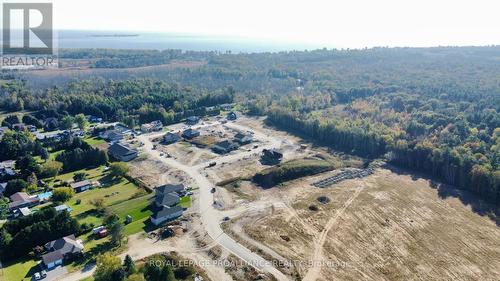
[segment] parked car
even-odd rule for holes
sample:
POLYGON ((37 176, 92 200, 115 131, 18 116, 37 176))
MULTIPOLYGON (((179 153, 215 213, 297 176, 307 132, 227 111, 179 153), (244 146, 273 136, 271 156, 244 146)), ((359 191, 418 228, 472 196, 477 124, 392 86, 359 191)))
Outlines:
POLYGON ((223 218, 223 221, 228 221, 231 219, 227 216, 223 218))
POLYGON ((211 190, 211 193, 215 193, 216 191, 215 187, 214 186, 211 190))

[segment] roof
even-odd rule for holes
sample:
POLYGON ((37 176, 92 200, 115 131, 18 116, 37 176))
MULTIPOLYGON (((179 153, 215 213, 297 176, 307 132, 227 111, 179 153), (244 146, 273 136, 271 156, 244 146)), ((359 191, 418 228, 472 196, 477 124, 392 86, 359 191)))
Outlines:
POLYGON ((5 181, 4 183, 0 183, 0 193, 3 193, 5 191, 7 184, 5 181))
POLYGON ((183 133, 183 135, 190 136, 198 135, 201 133, 197 131, 190 128, 186 130, 183 133))
POLYGON ((13 202, 20 201, 26 201, 30 199, 30 197, 27 193, 23 192, 18 192, 16 193, 15 193, 10 196, 10 200, 13 202))
POLYGON ((84 187, 92 184, 91 183, 89 180, 82 180, 84 181, 74 182, 76 183, 71 183, 71 187, 74 189, 75 189, 79 188, 84 187))
POLYGON ((283 156, 284 155, 280 152, 274 149, 268 150, 269 149, 264 149, 263 152, 264 156, 269 157, 278 158, 282 158, 283 156))
POLYGON ((124 156, 131 153, 135 153, 136 151, 130 148, 129 147, 119 143, 115 143, 108 148, 108 152, 113 155, 118 156, 124 156))
POLYGON ((24 208, 20 208, 19 210, 23 216, 27 216, 31 214, 31 210, 29 208, 25 207, 24 208))
POLYGON ((254 137, 250 134, 237 133, 234 137, 234 138, 239 139, 248 138, 252 138, 254 137))
POLYGON ((169 132, 167 133, 162 137, 165 138, 170 138, 181 139, 181 138, 178 134, 174 134, 174 133, 169 132))
POLYGON ((105 135, 106 138, 111 139, 123 138, 124 137, 123 133, 120 132, 115 130, 114 130, 107 132, 105 135))
POLYGON ((42 256, 42 260, 45 265, 47 265, 63 259, 64 258, 62 253, 59 251, 53 251, 42 256))
POLYGON ((220 142, 219 142, 215 144, 215 146, 220 147, 227 150, 230 149, 234 148, 235 144, 229 141, 230 140, 225 140, 220 142))
POLYGON ((78 253, 82 251, 83 249, 83 245, 78 241, 76 239, 74 235, 70 235, 50 242, 45 245, 45 247, 49 250, 56 251, 60 251, 62 255, 64 255, 68 253, 78 253))
POLYGON ((172 193, 168 193, 164 194, 158 194, 158 195, 155 200, 156 204, 159 206, 171 206, 176 204, 180 201, 179 196, 178 196, 172 193))
POLYGON ((159 186, 155 189, 157 194, 160 193, 167 193, 178 192, 182 192, 186 189, 185 188, 183 184, 164 184, 166 185, 159 186))
POLYGON ((151 216, 155 219, 156 219, 164 217, 169 216, 176 213, 184 211, 182 207, 177 205, 177 206, 172 207, 168 208, 169 207, 163 207, 157 211, 151 216))
POLYGON ((57 212, 63 211, 66 210, 70 210, 70 209, 67 205, 64 204, 54 207, 57 212))
POLYGON ((197 116, 190 116, 186 118, 188 121, 198 121, 199 119, 199 117, 197 116))

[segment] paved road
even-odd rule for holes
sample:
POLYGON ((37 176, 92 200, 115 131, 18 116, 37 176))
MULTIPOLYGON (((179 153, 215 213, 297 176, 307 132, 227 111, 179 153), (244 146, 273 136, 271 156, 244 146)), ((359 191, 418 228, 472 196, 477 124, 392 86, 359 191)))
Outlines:
MULTIPOLYGON (((277 280, 289 280, 285 275, 260 256, 252 252, 244 246, 237 242, 225 233, 223 231, 220 224, 224 216, 222 212, 214 208, 213 204, 214 198, 210 190, 215 185, 199 172, 199 168, 206 167, 207 163, 203 163, 194 167, 182 164, 171 158, 161 157, 159 151, 153 149, 153 145, 150 139, 158 136, 159 134, 155 134, 142 135, 137 138, 144 143, 143 150, 167 165, 175 168, 184 172, 195 181, 199 189, 200 214, 202 223, 209 236, 219 245, 226 249, 231 253, 258 269, 272 274, 277 280)), ((243 131, 252 130, 257 138, 266 140, 269 144, 256 150, 223 156, 216 159, 219 162, 232 162, 254 153, 258 153, 265 148, 273 148, 279 145, 281 141, 269 137, 250 128, 232 123, 225 126, 243 131)))

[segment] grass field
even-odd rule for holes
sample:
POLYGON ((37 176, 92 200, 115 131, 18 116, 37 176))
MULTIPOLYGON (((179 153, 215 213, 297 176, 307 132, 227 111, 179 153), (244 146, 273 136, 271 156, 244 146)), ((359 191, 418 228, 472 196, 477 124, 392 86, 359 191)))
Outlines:
POLYGON ((32 280, 31 277, 30 271, 34 271, 37 266, 37 261, 30 259, 21 259, 4 265, 4 269, 0 269, 0 280, 11 281, 22 281, 20 280, 27 281, 32 280))
POLYGON ((92 146, 96 146, 101 145, 106 143, 106 141, 102 139, 95 137, 85 137, 84 140, 86 142, 90 145, 92 146))

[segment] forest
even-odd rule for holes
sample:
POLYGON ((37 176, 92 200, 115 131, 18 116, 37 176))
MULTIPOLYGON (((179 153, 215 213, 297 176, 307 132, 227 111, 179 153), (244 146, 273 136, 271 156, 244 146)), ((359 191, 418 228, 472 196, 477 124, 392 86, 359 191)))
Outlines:
POLYGON ((395 166, 421 172, 457 187, 468 190, 493 203, 500 205, 500 46, 484 47, 388 48, 329 50, 325 49, 274 53, 238 53, 165 51, 69 50, 61 52, 64 60, 88 59, 94 62, 93 68, 108 67, 115 72, 81 72, 78 77, 47 73, 2 73, 3 82, 0 91, 0 108, 8 112, 30 110, 39 119, 79 114, 93 115, 112 121, 120 121, 132 126, 159 119, 168 124, 178 122, 187 116, 218 114, 217 104, 238 103, 251 115, 266 116, 269 124, 319 142, 336 150, 357 155, 368 159, 383 158, 395 166), (152 70, 123 71, 118 68, 158 64, 160 60, 197 61, 204 62, 194 67, 166 68, 152 70))

